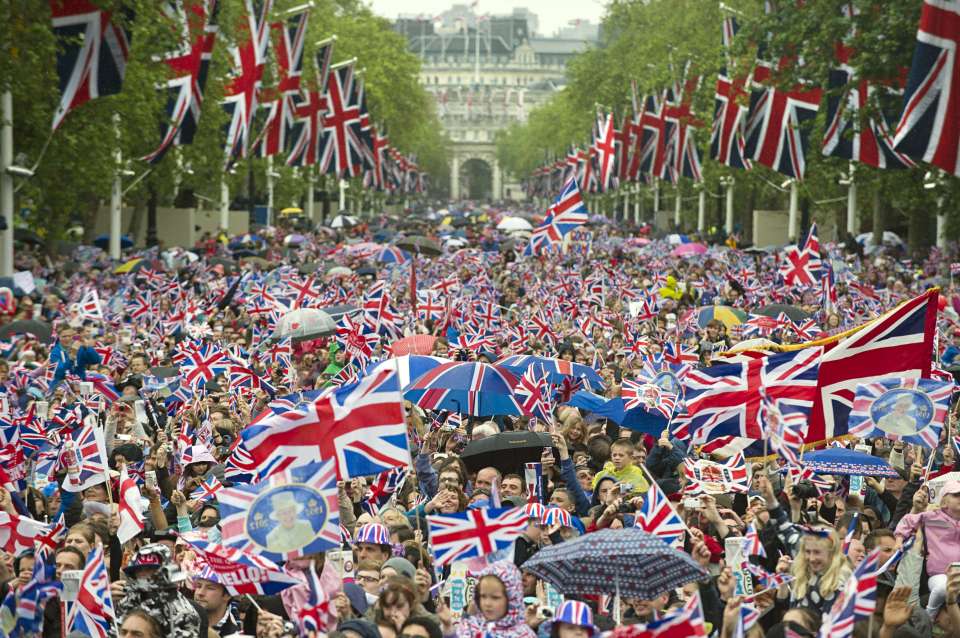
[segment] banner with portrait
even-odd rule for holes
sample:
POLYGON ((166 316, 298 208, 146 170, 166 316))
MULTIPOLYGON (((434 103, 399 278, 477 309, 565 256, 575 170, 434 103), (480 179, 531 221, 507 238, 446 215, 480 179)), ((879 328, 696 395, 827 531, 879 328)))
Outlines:
POLYGON ((266 482, 221 489, 217 495, 221 510, 222 544, 265 557, 274 561, 284 561, 340 546, 339 511, 337 496, 335 463, 331 460, 321 463, 313 463, 271 475, 266 482))
POLYGON ((938 446, 942 429, 947 416, 954 383, 930 379, 902 378, 880 380, 858 385, 853 404, 848 420, 848 434, 860 438, 884 437, 888 439, 918 445, 932 449, 938 446))

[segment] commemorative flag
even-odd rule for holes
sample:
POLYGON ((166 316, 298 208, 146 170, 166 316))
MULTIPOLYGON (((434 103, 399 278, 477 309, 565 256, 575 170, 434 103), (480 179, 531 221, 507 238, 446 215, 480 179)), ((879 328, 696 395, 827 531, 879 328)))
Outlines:
POLYGON ((879 379, 858 386, 848 421, 848 434, 860 438, 884 437, 895 441, 899 440, 932 449, 939 445, 940 435, 947 416, 954 387, 953 383, 929 379, 907 378, 879 379))

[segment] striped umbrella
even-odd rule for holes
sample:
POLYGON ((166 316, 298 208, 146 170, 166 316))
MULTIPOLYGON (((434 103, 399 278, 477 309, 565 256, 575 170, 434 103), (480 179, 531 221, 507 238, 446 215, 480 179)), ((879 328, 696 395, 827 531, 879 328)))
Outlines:
POLYGON ((424 409, 447 410, 470 416, 521 415, 523 411, 514 395, 514 389, 518 380, 507 370, 499 366, 477 362, 451 362, 440 365, 418 378, 404 393, 404 397, 424 409))
POLYGON ((397 372, 401 389, 405 389, 421 376, 439 365, 450 362, 449 359, 434 356, 412 355, 406 355, 388 359, 373 364, 364 371, 364 377, 381 370, 393 370, 397 372))
POLYGON ((549 376, 548 382, 559 385, 565 378, 576 379, 584 378, 592 389, 603 389, 603 382, 598 372, 590 366, 561 359, 531 355, 511 355, 500 360, 495 363, 509 370, 516 375, 521 376, 532 364, 541 363, 549 376))
POLYGON ((717 305, 707 305, 689 311, 690 314, 684 316, 684 320, 691 319, 701 328, 705 327, 711 320, 716 319, 725 324, 728 328, 746 322, 748 318, 747 313, 739 309, 727 306, 717 305))

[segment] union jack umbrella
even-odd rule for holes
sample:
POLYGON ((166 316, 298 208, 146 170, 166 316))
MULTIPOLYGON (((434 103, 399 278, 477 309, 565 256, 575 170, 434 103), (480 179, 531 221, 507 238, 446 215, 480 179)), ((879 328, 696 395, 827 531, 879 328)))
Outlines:
POLYGON ((598 372, 590 366, 583 364, 556 358, 531 355, 512 355, 496 361, 496 365, 504 368, 517 375, 523 374, 531 365, 540 364, 548 374, 548 381, 555 385, 561 384, 564 380, 585 380, 589 387, 594 390, 599 390, 603 388, 603 381, 598 372))
POLYGON ((404 393, 404 397, 424 409, 447 410, 470 416, 522 415, 523 409, 514 393, 517 382, 516 377, 504 367, 477 362, 450 362, 438 366, 417 379, 404 393))
POLYGON ((955 383, 928 379, 906 378, 878 380, 858 386, 848 421, 848 434, 860 438, 883 437, 933 449, 939 446, 940 435, 948 413, 955 383))
POLYGON ((526 530, 528 523, 528 516, 522 507, 508 509, 475 509, 460 513, 427 515, 431 548, 437 565, 443 566, 458 560, 473 557, 482 557, 507 548, 526 530))
POLYGON ((405 390, 415 381, 428 372, 445 363, 450 363, 449 359, 440 357, 420 355, 403 355, 371 364, 363 372, 364 377, 382 370, 388 370, 395 371, 401 390, 405 390))
POLYGON ((57 50, 57 66, 61 99, 54 116, 52 129, 57 129, 67 114, 72 110, 95 98, 119 93, 122 87, 129 53, 130 32, 119 23, 115 23, 111 12, 102 10, 91 0, 50 0, 53 23, 53 31, 58 41, 57 50))
POLYGON ((329 459, 322 463, 312 463, 272 475, 265 481, 257 484, 222 489, 217 495, 221 510, 222 541, 226 546, 259 555, 272 561, 284 561, 340 546, 339 508, 337 497, 335 462, 329 459))

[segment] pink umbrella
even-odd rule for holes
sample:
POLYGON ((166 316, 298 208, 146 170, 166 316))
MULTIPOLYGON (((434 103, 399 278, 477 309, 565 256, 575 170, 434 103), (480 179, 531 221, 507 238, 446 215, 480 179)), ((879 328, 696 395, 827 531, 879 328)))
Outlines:
POLYGON ((698 243, 686 243, 678 245, 671 253, 672 256, 680 257, 703 254, 707 252, 707 248, 705 245, 698 243))
POLYGON ((393 342, 390 347, 391 355, 395 357, 406 355, 428 355, 432 354, 433 346, 438 337, 431 335, 415 335, 393 342))

